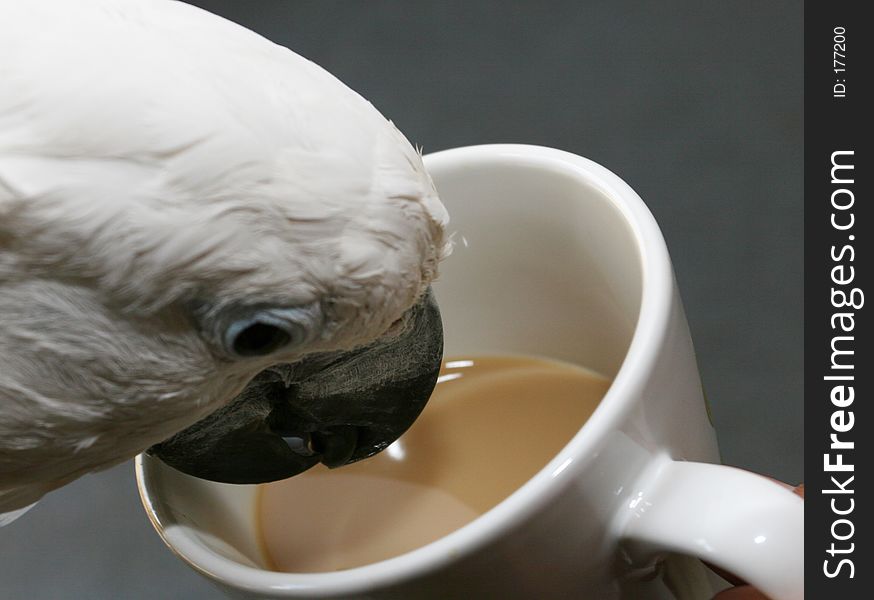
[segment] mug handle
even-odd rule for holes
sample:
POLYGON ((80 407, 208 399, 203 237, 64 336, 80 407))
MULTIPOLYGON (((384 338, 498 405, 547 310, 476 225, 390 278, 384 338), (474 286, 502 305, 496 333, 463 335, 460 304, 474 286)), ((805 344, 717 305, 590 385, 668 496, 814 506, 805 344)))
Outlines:
POLYGON ((660 553, 674 552, 692 555, 737 575, 774 600, 803 600, 803 582, 804 500, 769 478, 736 468, 704 463, 674 461, 665 457, 648 469, 637 492, 628 503, 622 539, 624 549, 633 561, 650 562, 660 553))

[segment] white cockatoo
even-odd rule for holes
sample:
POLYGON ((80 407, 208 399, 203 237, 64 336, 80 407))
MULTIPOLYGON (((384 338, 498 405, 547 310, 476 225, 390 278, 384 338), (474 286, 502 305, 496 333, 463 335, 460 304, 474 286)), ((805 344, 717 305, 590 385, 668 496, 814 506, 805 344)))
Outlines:
POLYGON ((242 27, 190 5, 170 0, 0 0, 0 514, 24 507, 83 474, 114 465, 147 449, 169 464, 192 475, 227 482, 260 482, 292 476, 320 461, 333 467, 369 456, 390 444, 416 417, 433 389, 442 353, 441 321, 428 286, 448 249, 447 216, 417 151, 375 108, 320 67, 242 27))

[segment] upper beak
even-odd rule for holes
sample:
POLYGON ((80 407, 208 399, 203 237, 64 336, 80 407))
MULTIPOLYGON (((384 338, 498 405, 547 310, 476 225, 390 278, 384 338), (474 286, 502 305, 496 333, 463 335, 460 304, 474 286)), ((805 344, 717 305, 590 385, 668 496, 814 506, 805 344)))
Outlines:
POLYGON ((412 424, 424 407, 436 383, 443 351, 442 325, 437 305, 430 289, 421 301, 409 310, 403 333, 382 338, 367 346, 350 351, 314 355, 292 365, 278 365, 262 372, 229 404, 148 451, 176 469, 200 478, 227 483, 247 484, 267 482, 291 477, 320 462, 330 467, 341 466, 373 455, 390 445, 412 424))

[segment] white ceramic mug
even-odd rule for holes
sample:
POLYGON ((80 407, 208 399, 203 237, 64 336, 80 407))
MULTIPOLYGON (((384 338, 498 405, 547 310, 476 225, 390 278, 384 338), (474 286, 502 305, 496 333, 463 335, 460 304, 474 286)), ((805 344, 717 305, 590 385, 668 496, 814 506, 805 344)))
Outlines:
POLYGON ((803 501, 776 483, 745 471, 706 463, 720 461, 703 394, 692 345, 665 244, 655 220, 635 192, 613 173, 589 160, 554 149, 520 145, 489 145, 448 150, 427 156, 425 162, 452 217, 457 242, 455 254, 445 262, 435 288, 444 318, 447 356, 516 353, 551 357, 583 365, 615 379, 593 416, 548 465, 504 501, 463 528, 412 552, 367 566, 330 573, 292 574, 267 571, 255 534, 254 487, 215 484, 187 477, 144 455, 137 459, 137 477, 146 512, 164 541, 183 561, 234 595, 280 598, 655 598, 710 598, 715 588, 698 560, 671 558, 675 553, 698 557, 742 576, 776 600, 803 598, 803 501))

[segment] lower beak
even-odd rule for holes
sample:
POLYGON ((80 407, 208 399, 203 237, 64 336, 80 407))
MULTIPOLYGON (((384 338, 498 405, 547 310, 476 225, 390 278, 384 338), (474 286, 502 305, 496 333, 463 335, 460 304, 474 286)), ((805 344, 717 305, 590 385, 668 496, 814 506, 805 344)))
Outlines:
POLYGON ((353 351, 315 355, 292 365, 278 365, 262 372, 229 404, 148 451, 178 470, 200 478, 226 483, 247 484, 268 482, 291 477, 320 462, 330 467, 337 467, 374 455, 389 445, 408 429, 424 407, 433 390, 439 371, 443 347, 442 324, 436 303, 430 290, 405 317, 405 330, 353 351))

